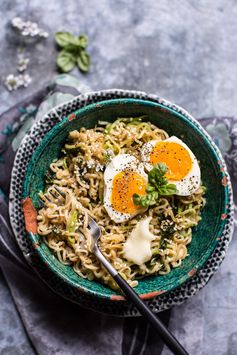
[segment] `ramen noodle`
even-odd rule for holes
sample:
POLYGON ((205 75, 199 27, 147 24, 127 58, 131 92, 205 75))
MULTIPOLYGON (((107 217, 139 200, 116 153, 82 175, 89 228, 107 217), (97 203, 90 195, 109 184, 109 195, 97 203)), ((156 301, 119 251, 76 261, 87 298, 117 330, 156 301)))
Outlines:
POLYGON ((139 278, 149 275, 158 274, 163 275, 169 273, 172 268, 179 267, 188 254, 187 246, 192 241, 192 227, 197 226, 201 218, 200 213, 205 203, 204 195, 205 189, 201 184, 196 191, 188 196, 161 196, 156 204, 129 220, 119 223, 114 222, 109 216, 104 206, 104 170, 109 161, 118 154, 128 154, 141 160, 141 150, 145 143, 154 140, 165 140, 169 137, 165 131, 148 122, 136 119, 119 119, 111 124, 102 121, 94 128, 90 129, 82 128, 78 131, 71 131, 62 152, 61 158, 52 162, 49 171, 46 176, 46 191, 38 193, 44 202, 43 206, 38 212, 38 233, 43 237, 46 244, 55 254, 60 262, 66 265, 71 265, 76 273, 82 277, 91 280, 96 279, 115 289, 117 285, 113 279, 90 251, 90 236, 87 228, 88 214, 97 222, 101 229, 101 237, 99 243, 100 250, 114 267, 128 282, 133 287, 137 285, 139 278), (126 259, 124 255, 124 244, 138 222, 150 216, 149 230, 155 236, 151 243, 151 258, 146 262, 140 265, 126 259), (61 198, 55 191, 55 186, 65 193, 65 199, 61 198))

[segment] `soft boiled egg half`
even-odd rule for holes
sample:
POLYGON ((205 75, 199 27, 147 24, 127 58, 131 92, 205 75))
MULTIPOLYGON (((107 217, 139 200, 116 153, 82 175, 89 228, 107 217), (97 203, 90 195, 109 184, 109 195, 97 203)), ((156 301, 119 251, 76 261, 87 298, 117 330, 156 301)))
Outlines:
POLYGON ((176 185, 177 191, 176 195, 186 196, 195 192, 199 187, 201 182, 200 175, 200 168, 197 159, 188 146, 181 140, 175 136, 171 136, 170 138, 161 141, 157 140, 152 140, 142 146, 141 157, 145 166, 148 171, 152 169, 153 165, 160 163, 165 163, 168 169, 165 176, 169 182, 176 185))
POLYGON ((148 180, 147 174, 145 173, 143 164, 140 162, 133 156, 129 154, 119 154, 113 158, 106 168, 104 174, 105 191, 104 192, 104 206, 111 219, 118 223, 126 221, 145 210, 145 209, 140 206, 135 205, 133 201, 133 195, 136 193, 142 195, 146 195, 146 188, 148 180))

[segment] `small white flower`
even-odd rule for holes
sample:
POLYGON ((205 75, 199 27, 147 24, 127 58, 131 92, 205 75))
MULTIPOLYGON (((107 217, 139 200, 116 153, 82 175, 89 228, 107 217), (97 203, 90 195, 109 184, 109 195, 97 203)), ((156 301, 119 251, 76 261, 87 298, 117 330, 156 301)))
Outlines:
POLYGON ((17 76, 12 75, 14 74, 9 74, 6 79, 5 82, 5 84, 8 90, 10 91, 15 90, 17 89, 19 84, 18 83, 17 76))
POLYGON ((38 29, 31 29, 31 35, 32 37, 39 36, 40 36, 40 30, 38 29))
POLYGON ((48 32, 44 31, 43 30, 40 34, 41 37, 46 38, 49 36, 48 32))
POLYGON ((9 74, 6 79, 5 81, 5 85, 9 91, 12 91, 17 89, 20 87, 26 87, 30 84, 32 80, 30 76, 28 74, 18 75, 9 74))
POLYGON ((24 82, 23 75, 20 75, 16 76, 18 84, 18 87, 20 87, 24 85, 24 82))
POLYGON ((38 24, 37 23, 28 21, 27 24, 30 28, 31 27, 32 30, 38 29, 38 24))
POLYGON ((21 56, 20 56, 18 60, 17 68, 19 72, 22 72, 26 70, 29 62, 29 58, 25 58, 21 56))
POLYGON ((22 77, 23 81, 23 86, 25 87, 29 87, 27 86, 31 83, 32 79, 29 74, 24 74, 22 75, 23 79, 22 77))
POLYGON ((22 36, 29 36, 30 35, 30 31, 28 29, 24 29, 21 33, 22 36))
POLYGON ((15 27, 19 29, 22 29, 23 27, 24 22, 22 20, 20 17, 16 17, 14 18, 13 18, 11 22, 13 27, 15 27))
POLYGON ((48 33, 39 27, 37 23, 35 22, 28 21, 24 21, 19 17, 15 17, 17 18, 12 19, 11 23, 13 27, 19 30, 21 35, 25 37, 29 36, 30 37, 41 37, 46 38, 48 37, 48 33))

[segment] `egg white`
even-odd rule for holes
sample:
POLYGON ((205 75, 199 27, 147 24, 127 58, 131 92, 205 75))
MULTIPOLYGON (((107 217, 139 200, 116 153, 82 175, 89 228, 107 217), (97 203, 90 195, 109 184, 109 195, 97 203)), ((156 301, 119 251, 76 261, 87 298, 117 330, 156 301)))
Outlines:
POLYGON ((118 173, 123 171, 129 168, 129 170, 137 173, 143 177, 147 182, 148 180, 147 174, 145 173, 143 164, 138 161, 135 157, 129 154, 120 154, 115 156, 107 166, 104 173, 104 181, 105 185, 104 192, 104 206, 107 212, 111 219, 118 223, 121 223, 128 220, 132 218, 136 215, 146 210, 146 209, 142 208, 137 210, 132 214, 122 213, 115 210, 112 206, 111 200, 113 185, 113 179, 118 173))
MULTIPOLYGON (((188 152, 192 162, 192 166, 189 172, 185 177, 180 180, 167 180, 176 186, 177 190, 177 195, 182 196, 187 196, 193 194, 200 187, 201 181, 201 174, 199 165, 197 159, 193 153, 187 145, 181 140, 175 136, 172 136, 167 139, 163 141, 168 142, 174 142, 180 145, 185 148, 187 152, 188 152)), ((149 171, 154 167, 150 162, 150 156, 152 151, 154 147, 160 140, 152 140, 144 144, 141 150, 141 158, 147 170, 149 171)))

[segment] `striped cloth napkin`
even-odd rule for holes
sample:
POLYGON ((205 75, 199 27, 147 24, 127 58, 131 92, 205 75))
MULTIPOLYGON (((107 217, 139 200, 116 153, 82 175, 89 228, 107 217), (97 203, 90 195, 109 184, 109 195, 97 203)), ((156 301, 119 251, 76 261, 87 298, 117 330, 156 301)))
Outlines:
MULTIPOLYGON (((92 355, 96 354, 111 355, 154 355, 161 354, 164 345, 143 318, 121 318, 104 315, 87 310, 75 305, 53 293, 31 269, 27 264, 16 242, 10 226, 8 211, 8 198, 11 172, 15 154, 25 134, 33 124, 43 116, 48 110, 57 105, 68 100, 84 91, 88 91, 88 88, 83 88, 74 77, 64 75, 58 77, 55 82, 12 108, 0 116, 0 245, 0 266, 11 292, 16 307, 21 317, 25 329, 35 351, 41 355, 92 355)), ((171 311, 165 311, 158 316, 168 325, 171 311)))

